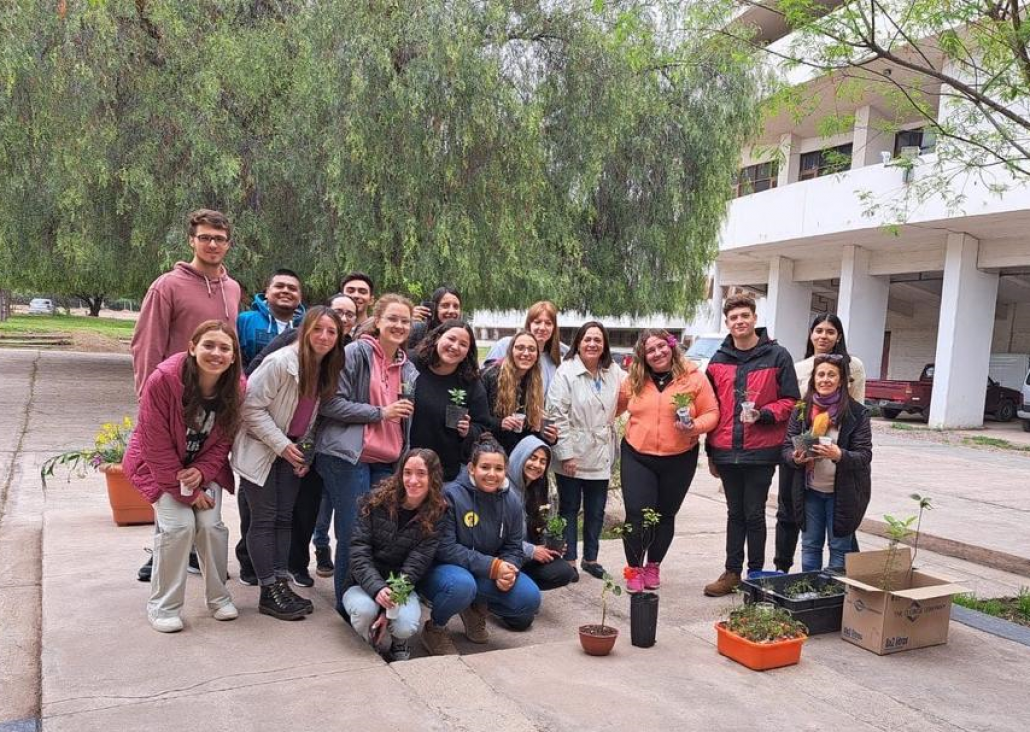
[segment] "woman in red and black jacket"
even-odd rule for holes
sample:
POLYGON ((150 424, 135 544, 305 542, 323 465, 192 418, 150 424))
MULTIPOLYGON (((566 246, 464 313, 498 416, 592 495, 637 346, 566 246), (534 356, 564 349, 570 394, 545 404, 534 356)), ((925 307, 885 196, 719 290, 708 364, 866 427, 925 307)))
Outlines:
POLYGON ((724 306, 725 321, 730 333, 708 365, 707 373, 719 404, 719 423, 706 439, 710 471, 723 482, 728 512, 725 572, 718 579, 703 589, 707 596, 720 596, 731 593, 739 583, 743 569, 746 541, 749 571, 759 571, 763 568, 766 540, 765 505, 773 474, 781 459, 780 453, 788 421, 799 394, 793 360, 788 351, 769 338, 764 328, 756 329, 755 303, 749 296, 728 298, 724 306))

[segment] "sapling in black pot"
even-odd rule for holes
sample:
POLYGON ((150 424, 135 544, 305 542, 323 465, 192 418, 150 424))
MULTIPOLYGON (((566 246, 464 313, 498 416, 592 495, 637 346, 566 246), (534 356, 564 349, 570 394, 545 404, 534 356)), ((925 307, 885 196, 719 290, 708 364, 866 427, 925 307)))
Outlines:
POLYGON ((466 405, 466 390, 462 389, 452 389, 447 392, 450 397, 450 403, 446 406, 445 417, 445 427, 452 429, 457 429, 458 423, 462 421, 468 413, 466 405))

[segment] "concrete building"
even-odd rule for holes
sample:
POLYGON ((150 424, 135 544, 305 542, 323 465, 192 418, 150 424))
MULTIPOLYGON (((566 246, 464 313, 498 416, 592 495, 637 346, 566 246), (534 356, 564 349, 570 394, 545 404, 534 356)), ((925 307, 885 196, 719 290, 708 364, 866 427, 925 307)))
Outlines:
MULTIPOLYGON (((799 359, 803 353, 808 326, 815 312, 835 312, 845 324, 849 350, 863 360, 870 378, 917 379, 925 363, 936 363, 929 423, 932 427, 981 426, 991 354, 1030 354, 1030 185, 995 176, 1007 189, 999 196, 982 176, 961 176, 953 182, 965 196, 961 208, 948 203, 947 196, 933 196, 911 207, 904 224, 890 230, 868 215, 868 199, 886 201, 904 196, 910 182, 929 175, 935 163, 934 141, 915 113, 900 122, 897 132, 883 132, 877 121, 887 115, 888 103, 872 91, 850 102, 825 92, 841 80, 800 69, 790 72, 789 82, 814 101, 815 111, 799 123, 786 113, 768 120, 756 144, 743 152, 741 178, 724 227, 715 270, 715 300, 730 287, 743 287, 764 298, 764 320, 773 335, 799 359), (830 138, 818 133, 819 105, 826 105, 825 114, 854 114, 854 129, 830 138), (897 161, 916 155, 911 172, 897 161)), ((771 45, 785 47, 791 42, 780 17, 758 6, 743 9, 737 21, 753 23, 771 45)), ((949 103, 937 103, 938 119, 956 113, 949 103)), ((934 99, 941 100, 939 87, 923 89, 934 99)))

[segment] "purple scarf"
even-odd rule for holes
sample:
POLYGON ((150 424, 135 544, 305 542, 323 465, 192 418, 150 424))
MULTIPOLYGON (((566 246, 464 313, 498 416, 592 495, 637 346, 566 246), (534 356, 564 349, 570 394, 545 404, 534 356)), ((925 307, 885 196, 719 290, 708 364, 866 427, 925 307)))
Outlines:
POLYGON ((845 400, 842 398, 844 393, 843 388, 830 395, 822 396, 816 392, 812 396, 813 403, 821 409, 829 414, 832 424, 836 426, 840 425, 840 415, 842 410, 845 405, 845 400))

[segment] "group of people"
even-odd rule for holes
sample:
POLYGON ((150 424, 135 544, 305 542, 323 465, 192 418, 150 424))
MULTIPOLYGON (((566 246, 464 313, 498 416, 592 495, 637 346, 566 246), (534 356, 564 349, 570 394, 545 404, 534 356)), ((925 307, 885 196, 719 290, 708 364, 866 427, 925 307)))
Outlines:
POLYGON ((495 343, 481 369, 474 331, 463 318, 460 292, 443 286, 418 308, 402 294, 376 294, 370 276, 351 272, 325 305, 304 307, 302 279, 290 270, 276 270, 249 310, 239 314, 240 288, 223 266, 233 236, 229 220, 217 211, 199 210, 188 219, 192 258, 156 280, 146 295, 131 346, 140 413, 124 461, 125 473, 156 508, 153 559, 139 573, 152 584, 147 617, 156 631, 181 631, 186 573, 195 567, 203 575, 208 608, 219 621, 238 617, 227 583, 228 530, 220 518, 224 491, 233 492, 238 474, 240 582, 260 586, 259 613, 293 621, 313 612, 313 603, 292 589, 315 584, 308 570, 313 541, 317 575, 333 577, 336 609, 357 633, 376 645, 389 636, 389 658, 405 660, 416 632, 431 655, 457 653, 446 624, 459 614, 469 641, 487 643, 490 614, 512 631, 530 628, 544 592, 580 580, 579 571, 603 579, 599 543, 612 471, 619 465, 628 525, 624 538, 629 592, 660 588, 660 567, 675 535, 675 520, 695 474, 704 434, 710 470, 723 481, 728 507, 726 572, 704 592, 725 595, 740 581, 746 542, 751 570, 764 565, 765 500, 776 465, 781 470, 776 566, 789 570, 801 531, 803 568, 821 568, 823 544, 830 538, 829 569, 839 569, 869 497, 870 418, 853 391, 864 388, 860 362, 847 356, 840 322, 830 315, 813 326, 810 358, 797 364, 755 324, 754 302, 744 297, 727 300, 725 312, 730 335, 703 374, 665 329, 642 331, 628 373, 613 361, 607 329, 597 320, 580 325, 568 347, 561 343, 556 307, 545 300, 529 308, 524 329, 495 343), (809 430, 815 418, 829 424, 827 444, 794 451, 792 437, 809 430), (545 540, 545 525, 560 517, 566 527, 558 545, 545 540), (555 475, 558 509, 553 509, 548 474, 555 475), (620 445, 616 419, 628 413, 620 445), (422 624, 421 598, 432 608, 422 624))

